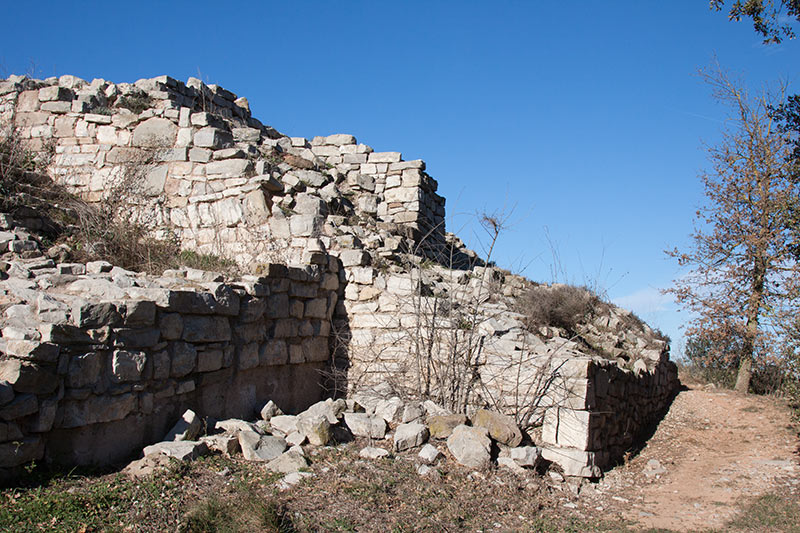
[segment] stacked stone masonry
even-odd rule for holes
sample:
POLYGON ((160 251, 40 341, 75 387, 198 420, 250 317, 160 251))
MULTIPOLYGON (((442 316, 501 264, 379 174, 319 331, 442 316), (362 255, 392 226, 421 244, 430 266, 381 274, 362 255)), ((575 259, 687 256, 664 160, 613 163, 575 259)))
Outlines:
MULTIPOLYGON (((0 391, 0 447, 22 441, 31 459, 42 456, 74 463, 107 462, 126 450, 155 441, 186 406, 210 416, 241 416, 266 399, 285 400, 284 409, 300 410, 321 395, 319 371, 333 360, 332 374, 343 368, 347 390, 388 381, 400 385, 419 378, 412 355, 419 347, 420 335, 430 334, 430 311, 442 303, 480 310, 471 321, 479 333, 485 394, 479 400, 543 425, 544 452, 570 475, 597 476, 600 468, 618 459, 640 430, 663 410, 677 382, 666 344, 654 339, 649 328, 629 336, 618 322, 592 325, 583 335, 610 349, 611 355, 588 357, 585 347, 555 331, 529 331, 510 303, 532 284, 495 268, 483 268, 477 256, 445 229, 445 203, 422 161, 403 161, 400 152, 378 152, 343 133, 309 139, 285 136, 251 116, 247 99, 192 78, 184 83, 165 76, 121 84, 64 76, 43 80, 15 77, 0 82, 0 124, 13 125, 31 149, 55 152, 49 170, 53 178, 90 201, 100 201, 131 175, 143 183, 143 216, 159 234, 176 236, 183 247, 230 258, 265 277, 231 285, 212 283, 213 287, 131 287, 96 296, 82 279, 100 274, 74 273, 78 289, 71 293, 110 322, 82 322, 83 312, 70 302, 51 327, 75 333, 48 341, 48 307, 35 306, 54 289, 21 299, 43 324, 20 332, 2 329, 2 378, 14 382, 0 391), (218 332, 213 338, 184 338, 169 330, 169 321, 181 322, 185 331, 218 332), (129 323, 128 306, 152 309, 142 325, 129 323), (131 423, 138 433, 121 448, 112 445, 131 423), (14 340, 53 360, 29 358, 14 340), (238 313, 216 301, 228 297, 238 302, 238 313), (256 318, 250 317, 250 305, 267 310, 256 318), (210 307, 192 307, 194 302, 217 302, 210 307), (34 391, 22 382, 46 383, 34 391), (184 374, 181 361, 195 361, 184 374)), ((437 357, 447 352, 447 339, 459 338, 463 326, 453 317, 437 322, 437 357)))
POLYGON ((159 440, 187 407, 213 418, 253 417, 267 396, 295 411, 321 399, 321 374, 328 360, 331 317, 337 300, 338 266, 334 259, 330 268, 291 268, 271 264, 263 277, 246 277, 235 283, 221 283, 202 271, 171 271, 159 279, 135 274, 103 263, 63 264, 41 261, 13 264, 10 278, 0 282, 4 312, 0 350, 4 355, 0 361, 0 470, 43 458, 65 464, 105 464, 123 459, 145 445, 159 440))

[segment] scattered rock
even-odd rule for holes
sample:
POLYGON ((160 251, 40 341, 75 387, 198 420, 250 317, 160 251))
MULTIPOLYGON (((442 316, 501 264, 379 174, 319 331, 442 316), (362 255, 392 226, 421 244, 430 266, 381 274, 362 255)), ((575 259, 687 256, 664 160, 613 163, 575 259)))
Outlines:
POLYGON ((447 440, 447 447, 459 464, 473 468, 484 468, 489 466, 491 457, 490 458, 491 442, 487 428, 480 428, 460 425, 455 428, 450 436, 447 440))
POLYGON ((423 424, 415 423, 399 424, 395 430, 393 446, 395 451, 403 451, 412 448, 419 447, 427 441, 429 434, 429 429, 423 424))
POLYGON ((425 444, 420 451, 418 455, 425 463, 432 464, 436 462, 440 457, 443 457, 443 454, 434 446, 430 444, 425 444))
POLYGON ((288 451, 280 455, 266 464, 266 468, 272 471, 282 473, 289 473, 296 472, 302 468, 308 466, 308 461, 303 455, 295 451, 288 451))
POLYGON ((427 420, 431 438, 442 439, 448 438, 452 433, 454 428, 460 425, 466 425, 467 421, 467 417, 462 414, 443 414, 430 416, 427 420))
POLYGON ((238 439, 244 458, 251 461, 270 461, 281 455, 287 447, 286 441, 280 437, 267 435, 263 436, 253 431, 245 431, 238 432, 238 439))
POLYGON ((484 409, 480 409, 473 415, 472 420, 473 426, 486 428, 493 439, 502 444, 513 447, 518 446, 522 440, 522 434, 512 417, 484 409))
POLYGON ((374 447, 365 447, 359 452, 359 456, 363 458, 370 459, 375 459, 382 458, 390 456, 390 452, 384 448, 374 447))
POLYGON ((344 416, 345 423, 354 436, 381 439, 386 435, 387 426, 385 420, 381 417, 369 415, 365 413, 346 413, 344 416))
POLYGON ((186 410, 178 421, 164 437, 164 441, 195 441, 201 432, 203 424, 201 419, 191 410, 186 410))
POLYGON ((144 456, 155 455, 164 455, 175 458, 182 461, 190 461, 209 453, 209 449, 205 442, 199 441, 171 441, 167 442, 161 442, 145 447, 143 451, 144 456))

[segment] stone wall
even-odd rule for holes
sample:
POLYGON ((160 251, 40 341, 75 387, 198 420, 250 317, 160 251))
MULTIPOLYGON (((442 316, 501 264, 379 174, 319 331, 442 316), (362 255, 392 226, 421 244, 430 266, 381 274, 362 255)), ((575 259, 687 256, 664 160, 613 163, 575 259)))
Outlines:
MULTIPOLYGON (((399 152, 376 152, 350 135, 338 134, 309 140, 284 136, 251 117, 247 101, 217 86, 205 84, 193 78, 184 84, 167 76, 141 80, 133 84, 113 84, 100 79, 89 83, 72 76, 41 80, 13 77, 0 84, 0 122, 13 125, 35 151, 52 145, 55 155, 49 170, 53 177, 90 201, 98 201, 130 173, 141 173, 147 198, 149 224, 177 236, 184 247, 230 257, 245 265, 275 261, 297 264, 308 264, 314 253, 341 246, 336 240, 340 227, 369 223, 398 236, 396 248, 414 249, 424 241, 426 249, 444 244, 444 199, 436 194, 437 183, 425 173, 424 161, 403 161, 399 152)), ((340 244, 344 248, 353 247, 351 237, 340 244)))
POLYGON ((676 365, 668 359, 668 352, 651 349, 643 359, 638 359, 628 368, 605 359, 586 357, 555 358, 552 362, 552 372, 557 378, 551 389, 551 402, 545 414, 542 435, 544 446, 543 457, 559 464, 567 475, 587 477, 599 477, 603 469, 622 459, 624 455, 647 430, 650 425, 658 422, 671 401, 679 385, 676 365))
POLYGON ((334 259, 328 267, 291 268, 271 264, 262 277, 246 277, 235 283, 214 282, 215 276, 199 271, 171 271, 159 279, 135 274, 103 263, 59 264, 41 259, 11 261, 8 280, 0 281, 0 300, 3 310, 0 370, 0 469, 43 458, 65 464, 105 464, 125 458, 143 446, 159 440, 187 407, 212 418, 253 417, 269 397, 289 411, 298 411, 321 399, 323 375, 328 360, 331 317, 337 301, 338 265, 334 259))
MULTIPOLYGON (((476 391, 471 406, 488 405, 514 415, 524 424, 543 421, 549 457, 573 475, 597 475, 598 469, 616 459, 665 404, 676 383, 674 365, 668 362, 668 347, 647 328, 632 328, 616 307, 581 331, 580 340, 551 327, 531 332, 513 303, 533 282, 495 268, 484 268, 480 259, 445 229, 445 203, 422 161, 403 161, 399 152, 376 152, 346 133, 308 139, 284 136, 251 116, 247 100, 217 86, 190 79, 185 83, 163 76, 126 85, 64 76, 41 81, 16 76, 0 82, 0 122, 13 125, 32 149, 55 152, 48 172, 58 181, 92 202, 98 202, 132 177, 142 185, 140 214, 157 232, 177 236, 183 247, 231 258, 249 269, 269 273, 265 281, 230 288, 240 301, 240 313, 196 312, 150 294, 92 295, 92 283, 81 286, 86 300, 110 301, 116 323, 90 328, 69 314, 63 319, 94 341, 62 341, 54 360, 35 363, 58 384, 44 392, 16 390, 0 411, 7 421, 0 434, 7 444, 22 438, 29 453, 78 462, 104 461, 130 447, 105 446, 102 452, 89 452, 92 440, 111 439, 129 424, 137 430, 136 445, 157 439, 183 407, 194 407, 204 415, 243 416, 258 402, 272 398, 293 410, 320 393, 317 374, 332 351, 345 390, 388 381, 412 393, 421 373, 419 353, 441 361, 474 342, 476 391), (199 342, 156 336, 162 315, 187 315, 192 322, 230 322, 230 339, 199 342), (149 301, 154 307, 154 323, 141 327, 153 337, 153 346, 127 346, 126 301, 149 301), (198 367, 183 377, 156 373, 156 360, 180 358, 183 344, 194 346, 198 367), (71 361, 95 361, 101 386, 70 386, 71 361), (286 315, 247 321, 241 315, 249 298, 286 315), (110 413, 114 418, 71 427, 62 426, 68 413, 110 413), (138 380, 119 380, 116 369, 139 369, 138 380), (277 349, 289 362, 273 365, 268 354, 277 349), (565 371, 588 360, 593 362, 575 376, 565 371), (303 266, 284 271, 274 263, 303 266)), ((2 364, 10 376, 34 375, 13 344, 2 364)), ((30 333, 3 332, 2 341, 47 342, 38 329, 30 333)), ((31 294, 24 305, 35 306, 39 297, 31 294)))

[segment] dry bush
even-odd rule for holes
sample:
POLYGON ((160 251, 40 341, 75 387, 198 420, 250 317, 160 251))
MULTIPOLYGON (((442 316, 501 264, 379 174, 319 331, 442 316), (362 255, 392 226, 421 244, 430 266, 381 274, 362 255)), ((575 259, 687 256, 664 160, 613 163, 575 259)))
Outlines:
POLYGON ((532 331, 536 331, 542 327, 556 327, 565 330, 570 337, 577 334, 576 327, 596 313, 602 304, 601 299, 586 288, 567 285, 558 285, 548 286, 540 285, 531 288, 517 300, 517 310, 526 316, 525 322, 527 327, 532 331))
POLYGON ((185 266, 234 274, 236 270, 235 262, 211 255, 182 250, 176 237, 163 228, 159 237, 154 236, 158 199, 148 195, 145 185, 146 175, 159 160, 160 149, 144 149, 120 167, 99 202, 90 203, 69 192, 50 178, 46 172, 53 151, 49 149, 38 152, 28 150, 16 130, 7 126, 0 129, 0 212, 10 213, 17 220, 33 215, 44 220, 43 227, 49 240, 67 245, 71 251, 72 259, 80 261, 105 260, 127 269, 160 274, 164 269, 185 266))

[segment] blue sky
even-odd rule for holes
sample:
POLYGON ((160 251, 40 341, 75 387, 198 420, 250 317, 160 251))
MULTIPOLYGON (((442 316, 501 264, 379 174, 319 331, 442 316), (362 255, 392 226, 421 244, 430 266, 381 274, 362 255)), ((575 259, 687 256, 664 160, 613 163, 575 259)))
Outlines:
POLYGON ((512 227, 502 235, 495 257, 499 265, 518 270, 537 281, 566 281, 595 286, 678 340, 685 316, 657 291, 681 273, 662 250, 688 245, 695 209, 704 202, 698 172, 707 165, 702 144, 717 142, 726 113, 695 74, 716 56, 723 67, 739 73, 754 87, 783 76, 799 91, 800 42, 764 46, 748 22, 730 23, 724 14, 710 12, 706 0, 583 2, 493 1, 334 1, 222 3, 197 0, 192 2, 14 2, 4 7, 4 30, 0 35, 0 75, 31 73, 38 77, 66 74, 124 82, 165 74, 184 80, 193 75, 247 97, 255 116, 286 134, 309 137, 346 132, 378 150, 398 150, 408 159, 424 158, 447 200, 449 227, 475 249, 481 249, 472 214, 513 209, 512 227))

